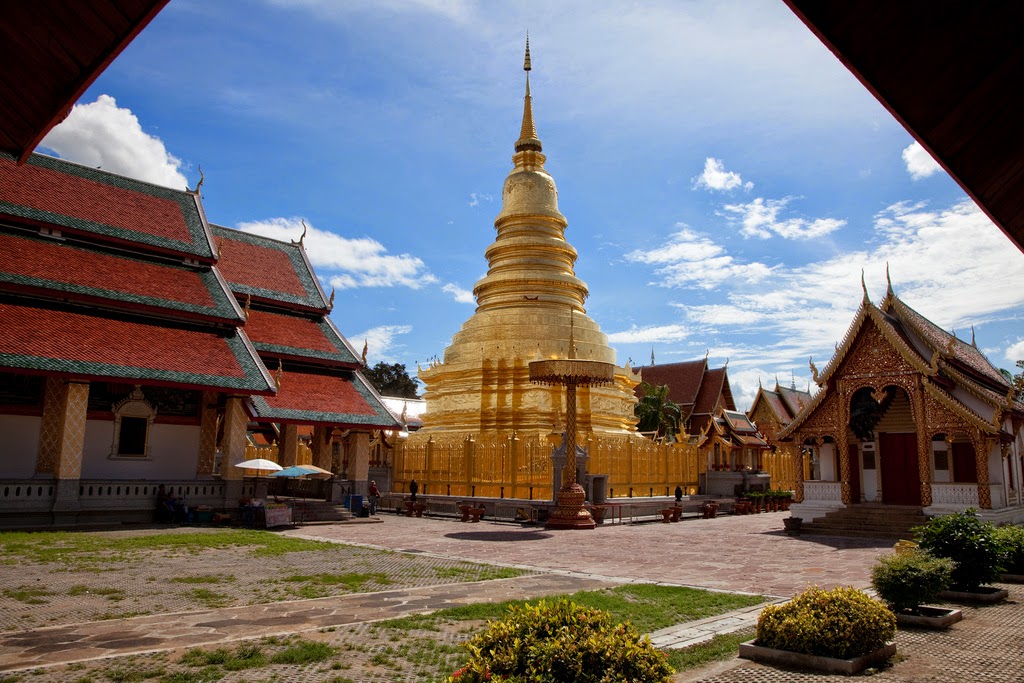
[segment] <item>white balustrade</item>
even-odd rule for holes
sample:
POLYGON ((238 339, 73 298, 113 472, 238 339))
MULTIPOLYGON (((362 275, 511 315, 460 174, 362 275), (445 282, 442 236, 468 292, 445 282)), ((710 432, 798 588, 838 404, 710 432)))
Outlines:
POLYGON ((804 481, 804 501, 817 501, 838 502, 842 502, 841 486, 841 482, 821 481, 804 481))
POLYGON ((965 507, 979 507, 978 489, 977 484, 969 483, 932 483, 932 505, 941 505, 965 507))

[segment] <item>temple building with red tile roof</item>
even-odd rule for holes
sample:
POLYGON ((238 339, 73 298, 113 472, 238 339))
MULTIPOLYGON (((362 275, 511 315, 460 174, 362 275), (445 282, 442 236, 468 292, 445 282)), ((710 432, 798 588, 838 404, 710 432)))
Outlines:
POLYGON ((705 431, 720 410, 736 411, 736 407, 727 376, 727 366, 715 369, 709 368, 707 358, 699 360, 665 364, 651 364, 640 368, 642 381, 655 387, 666 385, 669 389, 668 399, 680 405, 682 419, 681 426, 687 435, 696 435, 705 431))
POLYGON ((777 439, 790 440, 814 456, 810 480, 798 481, 793 515, 808 521, 827 516, 834 521, 847 514, 840 511, 860 506, 916 508, 928 516, 979 507, 983 517, 999 522, 1024 521, 1020 433, 1024 420, 1024 403, 1015 395, 1012 385, 975 345, 945 332, 896 296, 890 281, 884 300, 876 307, 864 291, 862 303, 833 358, 821 371, 811 362, 812 375, 819 388, 811 401, 777 435, 777 439))
MULTIPOLYGON (((125 519, 152 517, 159 482, 191 503, 223 508, 235 505, 243 490, 243 470, 232 466, 245 459, 248 425, 270 424, 292 438, 297 425, 313 425, 318 464, 331 464, 328 446, 333 429, 352 430, 353 475, 365 474, 371 430, 398 427, 398 422, 358 372, 362 364, 328 317, 332 305, 320 288, 301 244, 286 244, 208 225, 198 191, 169 189, 49 157, 32 155, 20 166, 12 156, 0 153, 0 394, 0 424, 7 441, 0 459, 0 524, 70 524, 113 514, 125 519)), ((294 458, 296 438, 281 439, 281 460, 294 458)))
POLYGON ((701 476, 701 492, 713 495, 734 496, 750 491, 764 491, 770 487, 770 476, 764 472, 763 453, 770 451, 770 447, 758 429, 742 411, 719 409, 697 437, 698 454, 707 469, 701 476))

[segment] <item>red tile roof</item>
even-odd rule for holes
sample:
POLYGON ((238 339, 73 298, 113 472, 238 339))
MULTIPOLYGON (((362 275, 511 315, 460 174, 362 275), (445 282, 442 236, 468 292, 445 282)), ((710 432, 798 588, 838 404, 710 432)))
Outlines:
POLYGON ((677 403, 684 408, 684 414, 688 415, 696 400, 707 366, 706 358, 700 360, 658 365, 642 366, 641 371, 642 380, 655 387, 664 386, 669 386, 669 399, 677 403))
POLYGON ((287 369, 281 375, 280 388, 275 396, 253 398, 257 421, 284 422, 311 424, 327 424, 342 427, 355 426, 397 429, 400 425, 368 388, 358 374, 349 372, 328 373, 303 372, 287 369))
POLYGON ((268 392, 270 388, 263 370, 242 337, 179 327, 89 314, 73 310, 58 310, 17 303, 0 303, 0 363, 3 368, 32 370, 71 376, 148 380, 183 386, 236 389, 268 392))
POLYGON ((121 304, 134 304, 140 307, 172 308, 224 320, 240 321, 239 316, 232 304, 233 299, 209 270, 144 260, 120 253, 116 254, 78 247, 61 241, 0 232, 0 291, 6 287, 58 290, 60 298, 111 299, 121 304))
POLYGON ((187 192, 157 186, 45 156, 32 155, 26 164, 18 166, 12 157, 0 154, 0 214, 67 231, 120 242, 136 242, 162 250, 208 259, 213 256, 205 228, 194 197, 187 192))
POLYGON ((710 369, 704 374, 704 378, 701 384, 699 393, 693 409, 693 414, 711 414, 719 405, 728 410, 736 410, 732 400, 731 391, 727 391, 728 386, 727 371, 726 367, 717 369, 710 369))
POLYGON ((356 367, 361 364, 347 346, 338 332, 325 319, 313 320, 306 316, 285 314, 256 309, 251 309, 244 330, 259 351, 267 355, 289 357, 313 358, 356 367))
POLYGON ((235 293, 277 303, 293 304, 308 309, 326 312, 329 308, 304 253, 304 248, 296 243, 287 243, 240 231, 213 225, 211 229, 220 250, 219 268, 235 293))

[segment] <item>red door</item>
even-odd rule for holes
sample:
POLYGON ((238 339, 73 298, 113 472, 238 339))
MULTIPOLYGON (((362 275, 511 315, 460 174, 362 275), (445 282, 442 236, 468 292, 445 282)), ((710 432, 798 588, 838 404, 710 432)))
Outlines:
POLYGON ((861 475, 859 457, 859 447, 855 444, 848 444, 848 453, 850 472, 851 503, 857 504, 861 502, 861 475))
POLYGON ((977 462, 975 456, 975 452, 972 444, 965 442, 953 442, 952 449, 953 481, 961 483, 977 483, 977 462))
POLYGON ((884 503, 896 505, 920 505, 920 482, 915 433, 901 433, 895 434, 879 433, 879 454, 882 483, 882 499, 884 503))

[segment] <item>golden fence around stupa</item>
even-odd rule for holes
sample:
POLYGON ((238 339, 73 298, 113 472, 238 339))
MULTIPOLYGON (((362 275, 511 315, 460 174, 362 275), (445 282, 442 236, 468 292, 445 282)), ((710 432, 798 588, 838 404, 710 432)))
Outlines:
MULTIPOLYGON (((394 450, 392 491, 408 492, 409 481, 416 479, 420 495, 436 495, 547 500, 552 500, 552 443, 546 435, 432 436, 428 439, 399 440, 394 450)), ((580 446, 586 447, 589 459, 586 466, 587 474, 607 476, 607 498, 668 496, 679 486, 689 495, 698 493, 700 477, 706 470, 706 460, 692 443, 660 443, 638 436, 601 436, 581 434, 580 446)), ((762 468, 770 474, 773 488, 790 490, 794 485, 795 464, 789 452, 782 450, 762 456, 762 468)))

